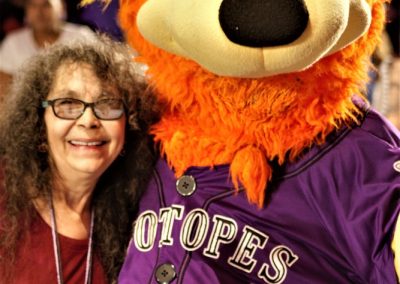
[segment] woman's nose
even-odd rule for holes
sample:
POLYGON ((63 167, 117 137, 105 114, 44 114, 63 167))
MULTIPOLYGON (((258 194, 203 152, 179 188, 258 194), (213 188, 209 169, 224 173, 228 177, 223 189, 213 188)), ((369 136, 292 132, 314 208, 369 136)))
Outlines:
POLYGON ((308 23, 309 15, 303 0, 223 0, 220 7, 219 14, 219 18, 220 24, 225 34, 231 41, 240 45, 252 47, 267 47, 283 45, 290 43, 299 38, 306 28, 308 23))
POLYGON ((91 107, 86 107, 83 113, 78 119, 77 121, 78 125, 80 125, 89 128, 96 128, 100 126, 100 120, 95 116, 94 111, 91 107))

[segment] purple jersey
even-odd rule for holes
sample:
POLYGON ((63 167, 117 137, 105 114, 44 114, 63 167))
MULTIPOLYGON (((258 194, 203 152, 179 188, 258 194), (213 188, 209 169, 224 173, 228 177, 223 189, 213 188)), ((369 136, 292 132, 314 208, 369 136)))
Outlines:
POLYGON ((265 205, 262 209, 248 203, 244 190, 235 191, 230 180, 228 164, 212 168, 194 167, 187 170, 184 176, 177 179, 164 160, 158 161, 153 178, 141 201, 139 215, 134 225, 134 231, 126 259, 119 278, 120 284, 133 283, 221 283, 225 284, 246 283, 363 283, 397 284, 394 266, 394 256, 390 246, 393 237, 394 225, 400 209, 400 134, 375 112, 369 111, 360 127, 345 129, 329 137, 323 146, 311 148, 298 162, 283 166, 268 189, 265 205))

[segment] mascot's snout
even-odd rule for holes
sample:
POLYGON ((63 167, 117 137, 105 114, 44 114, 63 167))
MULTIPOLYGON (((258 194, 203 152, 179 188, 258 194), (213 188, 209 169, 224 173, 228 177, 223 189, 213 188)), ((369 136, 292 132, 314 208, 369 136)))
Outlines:
POLYGON ((232 0, 224 0, 221 4, 219 12, 219 19, 221 27, 225 34, 231 41, 240 45, 252 47, 268 47, 288 44, 300 37, 306 28, 308 23, 308 11, 302 0, 246 0, 242 1, 232 0))
POLYGON ((147 0, 139 10, 137 16, 137 26, 143 37, 158 47, 171 53, 194 61, 210 72, 222 76, 248 78, 259 78, 301 71, 310 67, 319 60, 343 48, 353 42, 368 30, 371 17, 370 7, 365 0, 242 0, 204 0, 200 1, 186 0, 147 0))

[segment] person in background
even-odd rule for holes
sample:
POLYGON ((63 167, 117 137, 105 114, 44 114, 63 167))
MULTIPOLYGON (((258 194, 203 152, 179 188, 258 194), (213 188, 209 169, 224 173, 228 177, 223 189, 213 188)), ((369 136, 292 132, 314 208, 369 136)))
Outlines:
POLYGON ((4 111, 0 113, 0 152, 3 157, 4 179, 0 184, 0 283, 114 283, 122 264, 131 234, 131 226, 136 210, 137 201, 152 169, 155 154, 146 133, 150 124, 157 118, 158 109, 151 91, 137 73, 131 61, 131 48, 103 37, 96 42, 65 45, 54 45, 31 59, 18 75, 4 101, 4 111))
POLYGON ((87 26, 68 23, 63 20, 66 16, 64 4, 62 0, 26 0, 24 8, 25 14, 26 27, 17 30, 8 34, 4 39, 0 47, 0 93, 5 93, 9 86, 13 76, 16 72, 26 60, 37 53, 46 46, 59 42, 62 43, 78 38, 84 38, 87 40, 93 39, 97 36, 87 26))

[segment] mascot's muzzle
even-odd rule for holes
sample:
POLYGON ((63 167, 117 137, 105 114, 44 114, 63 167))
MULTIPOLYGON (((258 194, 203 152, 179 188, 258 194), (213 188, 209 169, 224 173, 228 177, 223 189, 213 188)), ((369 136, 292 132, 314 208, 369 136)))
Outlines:
POLYGON ((307 26, 309 15, 303 0, 224 0, 221 4, 219 12, 219 19, 221 27, 227 37, 233 42, 244 46, 255 47, 267 47, 284 45, 292 42, 301 36, 307 26))
POLYGON ((137 24, 139 31, 149 42, 166 51, 193 61, 212 73, 222 76, 249 78, 258 78, 305 70, 323 58, 342 49, 353 42, 367 31, 371 20, 371 8, 366 0, 145 0, 137 15, 137 24))

